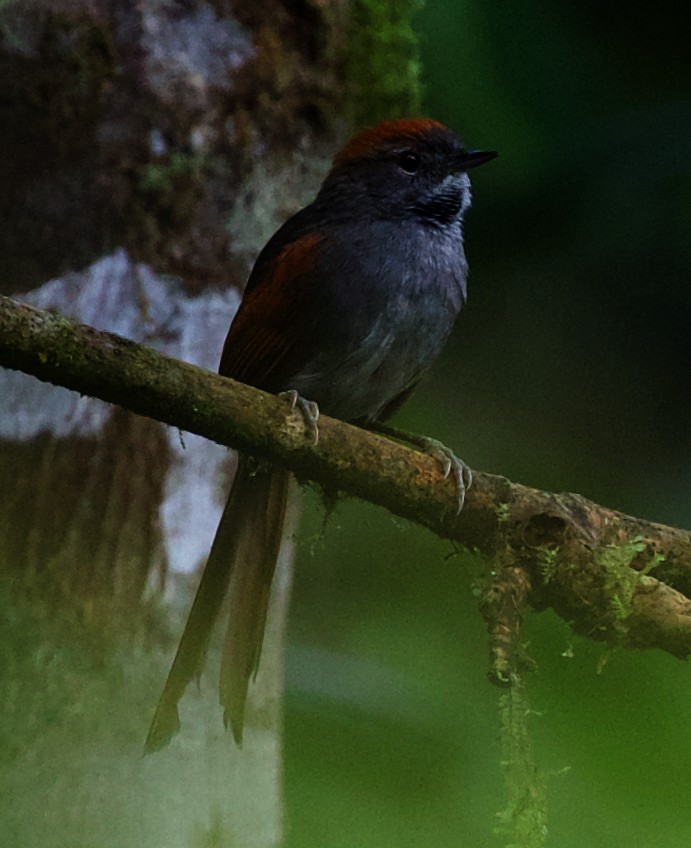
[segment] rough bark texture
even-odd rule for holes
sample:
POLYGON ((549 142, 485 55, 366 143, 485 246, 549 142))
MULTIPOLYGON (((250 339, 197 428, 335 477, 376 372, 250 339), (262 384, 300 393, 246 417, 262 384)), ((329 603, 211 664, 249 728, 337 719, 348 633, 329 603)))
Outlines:
MULTIPOLYGON (((213 369, 253 258, 271 233, 314 192, 350 117, 378 118, 415 104, 416 74, 409 20, 417 1, 369 3, 365 0, 286 4, 280 0, 253 3, 201 0, 0 0, 0 293, 21 293, 35 305, 154 346, 169 354, 213 369), (355 99, 364 90, 377 113, 365 116, 355 99)), ((271 720, 249 736, 242 757, 217 748, 222 735, 198 736, 182 760, 117 770, 127 791, 110 781, 100 800, 96 749, 113 763, 120 756, 136 759, 173 644, 168 626, 161 627, 155 601, 166 574, 198 567, 207 552, 232 460, 226 450, 189 435, 183 449, 177 432, 100 403, 8 373, 0 376, 0 589, 8 613, 0 622, 7 655, 0 668, 4 705, 0 735, 26 766, 1 773, 0 835, 15 844, 91 844, 184 845, 234 832, 245 846, 275 845, 280 839, 280 740, 277 708, 264 710, 271 720), (129 648, 126 666, 107 679, 118 637, 144 631, 160 635, 166 651, 151 668, 129 648), (31 762, 54 763, 42 774, 48 792, 43 819, 30 815, 39 791, 31 762), (61 751, 46 742, 46 725, 66 740, 61 751), (151 790, 164 785, 167 805, 151 790), (90 709, 100 717, 86 733, 90 709), (200 779, 208 766, 218 779, 200 779), (111 719, 121 734, 110 738, 111 719)), ((256 687, 258 713, 280 695, 281 626, 265 646, 263 685, 256 687)), ((221 721, 205 699, 201 724, 221 721)))
MULTIPOLYGON (((25 289, 70 269, 84 265, 116 247, 125 247, 132 257, 180 275, 190 289, 244 276, 226 223, 238 196, 237 188, 261 156, 268 165, 284 152, 300 150, 305 161, 315 136, 332 122, 336 100, 344 91, 335 74, 342 68, 347 8, 344 4, 308 5, 291 10, 278 0, 261 3, 194 2, 89 0, 6 0, 0 8, 0 185, 0 276, 25 289)), ((283 203, 295 203, 289 186, 283 193, 283 203)))
POLYGON ((679 656, 689 651, 689 534, 611 512, 572 495, 550 495, 479 474, 463 515, 456 520, 451 489, 428 458, 336 422, 324 422, 319 449, 309 448, 298 417, 287 418, 282 403, 98 332, 103 330, 145 343, 170 356, 213 369, 253 256, 284 218, 310 198, 349 119, 356 124, 416 108, 417 68, 410 18, 420 0, 332 0, 312 2, 201 0, 0 0, 0 293, 17 293, 50 315, 4 302, 5 364, 121 405, 120 409, 8 372, 0 372, 0 678, 3 708, 0 730, 0 842, 16 845, 99 845, 176 846, 229 844, 265 848, 281 841, 280 738, 281 648, 290 578, 290 548, 284 551, 247 740, 242 752, 231 748, 222 730, 213 679, 185 697, 185 734, 160 756, 140 760, 141 744, 174 645, 148 592, 168 573, 198 566, 208 548, 230 463, 225 448, 174 430, 125 410, 132 410, 282 462, 325 485, 352 492, 486 552, 508 553, 486 593, 494 678, 505 683, 519 662, 520 621, 528 606, 553 606, 578 629, 600 639, 640 647, 657 645, 679 656), (161 636, 153 651, 130 637, 142 629, 161 636), (77 333, 61 315, 92 326, 77 333), (122 657, 112 635, 131 639, 122 657))
POLYGON ((498 682, 507 682, 515 661, 506 658, 516 650, 522 608, 551 606, 578 632, 621 646, 659 648, 684 659, 691 653, 691 533, 618 513, 573 494, 549 494, 492 475, 477 473, 462 514, 455 515, 455 491, 432 458, 381 437, 328 418, 321 418, 319 444, 313 447, 299 413, 288 414, 285 401, 185 363, 176 362, 134 343, 4 299, 0 300, 0 363, 105 400, 291 468, 300 478, 316 480, 329 491, 341 490, 364 498, 496 558, 502 564, 484 603, 494 642, 493 668, 498 682))

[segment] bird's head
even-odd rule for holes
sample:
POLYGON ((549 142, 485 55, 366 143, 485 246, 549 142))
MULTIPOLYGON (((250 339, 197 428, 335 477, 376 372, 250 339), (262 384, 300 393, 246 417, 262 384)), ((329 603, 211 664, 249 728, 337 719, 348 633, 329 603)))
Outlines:
POLYGON ((433 226, 443 226, 459 220, 470 202, 470 183, 466 172, 496 157, 496 151, 467 150, 458 135, 439 122, 427 118, 385 121, 354 136, 335 157, 332 168, 323 184, 318 201, 349 217, 405 219, 411 217, 433 226))

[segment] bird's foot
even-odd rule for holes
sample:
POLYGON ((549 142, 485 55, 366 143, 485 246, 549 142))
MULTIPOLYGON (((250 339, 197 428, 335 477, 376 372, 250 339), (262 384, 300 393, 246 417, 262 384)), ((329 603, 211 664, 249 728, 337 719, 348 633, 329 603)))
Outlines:
POLYGON ((472 485, 473 473, 470 467, 461 459, 454 454, 452 450, 441 442, 430 437, 408 433, 378 422, 372 422, 368 428, 416 447, 433 457, 441 466, 444 479, 452 478, 455 484, 457 500, 456 515, 460 514, 463 508, 467 491, 472 485))
POLYGON ((309 434, 314 445, 318 444, 319 436, 318 421, 320 415, 318 406, 315 402, 306 400, 295 390, 287 390, 289 391, 280 392, 278 396, 289 400, 291 407, 291 411, 297 408, 302 416, 308 434, 309 434))
POLYGON ((444 478, 452 477, 455 483, 457 498, 457 505, 456 514, 460 514, 463 508, 467 491, 472 486, 473 476, 472 469, 461 459, 455 455, 451 449, 438 440, 429 437, 419 436, 418 446, 433 457, 441 464, 444 478))

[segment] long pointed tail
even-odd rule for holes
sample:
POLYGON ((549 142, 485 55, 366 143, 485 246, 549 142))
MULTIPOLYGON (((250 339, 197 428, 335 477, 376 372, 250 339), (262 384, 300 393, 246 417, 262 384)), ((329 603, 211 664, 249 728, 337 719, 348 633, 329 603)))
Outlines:
POLYGON ((245 706, 250 679, 257 670, 262 647, 271 587, 284 526, 290 473, 279 469, 269 469, 252 478, 244 494, 246 499, 243 505, 247 518, 239 530, 236 551, 236 564, 231 579, 229 616, 221 668, 219 692, 226 725, 230 724, 236 744, 241 745, 244 725, 245 706))
POLYGON ((179 730, 178 703, 190 681, 200 673, 208 647, 211 633, 230 583, 231 601, 230 619, 222 663, 220 693, 226 723, 230 723, 236 742, 240 745, 244 723, 244 710, 250 678, 259 661, 272 579, 281 539, 290 473, 273 468, 253 470, 247 458, 241 456, 232 489, 227 502, 181 639, 145 742, 145 754, 163 748, 179 730))

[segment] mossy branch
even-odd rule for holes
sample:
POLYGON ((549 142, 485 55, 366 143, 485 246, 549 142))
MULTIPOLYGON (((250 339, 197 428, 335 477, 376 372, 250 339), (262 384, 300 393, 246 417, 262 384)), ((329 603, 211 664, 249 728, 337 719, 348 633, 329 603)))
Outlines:
MULTIPOLYGON (((463 545, 477 549, 494 559, 496 576, 489 591, 498 597, 513 598, 516 586, 522 586, 520 606, 551 607, 578 632, 613 644, 639 648, 659 648, 684 659, 691 654, 691 533, 609 510, 575 494, 551 494, 513 483, 503 477, 477 472, 463 512, 456 516, 454 484, 442 478, 438 463, 427 455, 362 429, 325 417, 320 420, 320 440, 315 447, 306 435, 300 414, 289 414, 286 401, 163 355, 144 346, 0 296, 0 365, 102 400, 290 468, 300 478, 368 500, 463 545), (497 560, 506 563, 506 569, 496 567, 497 560)), ((506 604, 485 604, 491 634, 501 633, 501 644, 492 645, 494 665, 502 666, 496 682, 508 682, 519 651, 506 634, 518 634, 521 610, 506 604)))

